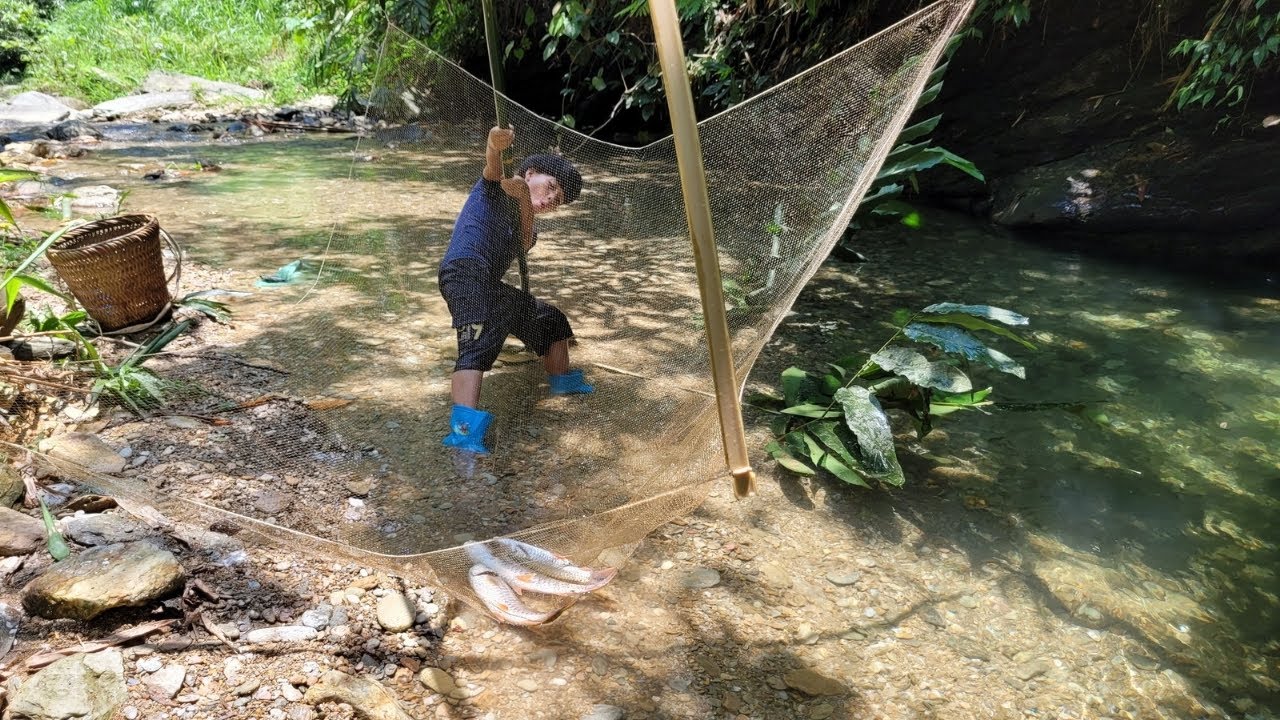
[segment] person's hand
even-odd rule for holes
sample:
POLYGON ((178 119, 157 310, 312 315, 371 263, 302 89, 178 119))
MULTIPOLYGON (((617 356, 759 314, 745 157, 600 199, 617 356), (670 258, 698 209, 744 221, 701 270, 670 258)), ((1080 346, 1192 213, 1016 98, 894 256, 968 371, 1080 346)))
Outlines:
POLYGON ((509 196, 520 202, 522 206, 527 205, 531 206, 531 199, 530 190, 525 179, 518 176, 501 180, 501 187, 509 196))
POLYGON ((488 138, 488 146, 493 149, 499 151, 503 151, 511 147, 514 140, 514 130, 498 127, 494 127, 489 131, 488 138))

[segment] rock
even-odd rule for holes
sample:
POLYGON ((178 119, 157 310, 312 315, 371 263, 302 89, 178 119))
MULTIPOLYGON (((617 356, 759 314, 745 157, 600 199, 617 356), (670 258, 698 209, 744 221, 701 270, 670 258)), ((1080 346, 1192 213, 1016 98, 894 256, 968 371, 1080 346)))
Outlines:
POLYGON ((315 608, 305 611, 302 615, 300 621, 302 625, 313 628, 317 630, 321 630, 328 626, 332 618, 333 612, 333 607, 327 603, 322 603, 315 608))
POLYGON ((111 118, 152 109, 182 107, 192 105, 195 101, 193 93, 189 91, 173 91, 127 96, 118 98, 100 103, 92 108, 92 114, 98 117, 111 118))
MULTIPOLYGON (((56 464, 56 468, 50 471, 62 475, 74 477, 74 470, 81 468, 91 473, 115 474, 121 472, 125 467, 127 461, 113 448, 98 436, 91 433, 75 432, 57 436, 40 444, 50 459, 66 461, 56 464)), ((46 470, 42 463, 42 473, 46 470)))
POLYGON ((58 124, 46 131, 46 135, 51 139, 64 142, 83 137, 102 138, 103 134, 91 125, 79 120, 68 120, 58 124))
POLYGON ((290 496, 282 492, 274 490, 268 490, 259 493, 254 502, 254 507, 261 512, 267 515, 275 515, 281 513, 289 507, 290 503, 290 496))
POLYGON ((25 495, 25 487, 22 479, 18 472, 8 463, 2 463, 0 467, 0 508, 10 508, 17 504, 25 495))
POLYGON ((254 678, 246 681, 240 684, 233 689, 233 694, 240 697, 247 697, 252 695, 261 687, 261 680, 254 678))
POLYGON ((389 592, 380 598, 377 604, 376 613, 378 623, 385 629, 391 632, 401 632, 410 628, 413 624, 415 612, 411 601, 399 592, 389 592))
POLYGON ((581 720, 622 720, 625 716, 623 709, 615 706, 604 704, 595 704, 590 712, 582 716, 581 720))
POLYGON ((783 678, 786 686, 790 688, 811 696, 840 695, 847 692, 846 687, 837 680, 808 669, 799 669, 788 672, 783 678))
POLYGON ((147 530, 140 524, 128 517, 115 513, 100 513, 72 517, 64 520, 62 530, 65 535, 79 544, 90 546, 99 546, 139 540, 147 535, 147 530))
POLYGON ((44 527, 41 521, 6 507, 0 507, 0 556, 9 556, 26 555, 34 551, 44 543, 45 539, 44 527))
POLYGON ((318 634, 316 629, 304 626, 278 626, 280 627, 261 628, 250 631, 245 636, 246 643, 257 644, 275 642, 305 642, 316 638, 318 634))
POLYGON ((450 674, 440 668, 432 667, 428 667, 423 669, 419 675, 420 682, 435 692, 444 695, 448 695, 456 689, 456 682, 450 674))
POLYGON ((0 124, 41 124, 56 123, 70 116, 73 109, 51 96, 40 92, 26 92, 15 96, 0 105, 0 124))
POLYGON ((826 579, 833 584, 839 586, 847 586, 855 584, 861 579, 862 573, 858 571, 832 571, 826 574, 826 579))
POLYGON ((375 681, 357 678, 335 670, 331 670, 323 674, 316 683, 307 690, 304 696, 304 702, 315 705, 326 702, 346 703, 352 707, 359 716, 368 720, 414 720, 411 716, 403 710, 395 697, 380 684, 375 681))
POLYGON ((152 70, 142 84, 142 92, 150 94, 178 92, 185 92, 197 94, 203 99, 219 100, 227 98, 237 98, 245 100, 259 101, 267 98, 264 91, 230 83, 209 80, 194 76, 158 70, 152 70))
POLYGON ((1014 675, 1020 680, 1025 682, 1036 676, 1041 675, 1053 669, 1053 663, 1045 659, 1038 659, 1023 663, 1014 669, 1014 675))
POLYGON ((41 361, 54 360, 72 357, 77 352, 77 347, 74 342, 60 338, 48 336, 38 336, 16 340, 12 346, 12 351, 15 358, 21 361, 41 361))
POLYGON ((118 208, 122 200, 122 192, 108 185, 94 185, 75 188, 72 192, 71 208, 83 211, 108 210, 113 211, 118 208))
POLYGON ((111 720, 126 699, 122 653, 113 648, 87 655, 79 654, 60 659, 32 677, 13 693, 7 710, 14 720, 111 720))
POLYGON ((4 657, 12 648, 17 636, 21 618, 20 610, 4 603, 0 603, 0 661, 3 661, 4 657))
POLYGON ((783 567, 777 564, 771 562, 761 565, 760 572, 767 584, 775 588, 782 589, 788 588, 792 586, 792 579, 783 567))
POLYGON ((529 693, 536 692, 539 688, 538 683, 528 678, 524 678, 516 682, 516 686, 522 690, 529 693))
POLYGON ((88 550, 75 557, 57 564, 27 585, 23 592, 23 605, 28 612, 47 618, 68 618, 88 620, 110 609, 129 606, 139 606, 167 596, 181 589, 185 581, 183 569, 171 553, 147 542, 108 545, 88 550))
POLYGON ((186 669, 179 665, 166 665, 147 677, 143 681, 147 686, 163 697, 171 699, 176 696, 181 689, 186 676, 186 669))
POLYGON ((693 589, 701 589, 714 587, 719 584, 721 578, 719 572, 713 569, 703 567, 699 567, 691 571, 681 578, 680 582, 683 587, 693 589))
POLYGON ((825 720, 831 717, 835 710, 834 706, 825 703, 816 705, 810 708, 808 717, 812 720, 825 720))

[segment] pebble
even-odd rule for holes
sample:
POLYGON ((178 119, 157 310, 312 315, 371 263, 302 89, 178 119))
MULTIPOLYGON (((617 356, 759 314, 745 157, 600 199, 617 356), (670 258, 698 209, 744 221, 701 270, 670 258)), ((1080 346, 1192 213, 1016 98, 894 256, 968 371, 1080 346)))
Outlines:
POLYGON ((277 627, 255 629, 246 634, 245 638, 248 643, 253 644, 276 642, 302 642, 314 639, 318 634, 316 629, 304 626, 281 626, 277 627))
POLYGON ((321 630, 328 626, 332 615, 333 609, 331 605, 327 604, 321 604, 320 606, 306 611, 302 614, 300 621, 302 625, 317 630, 321 630))
POLYGON ((530 679, 523 679, 516 682, 516 684, 520 689, 530 693, 537 691, 539 686, 536 682, 530 679))
POLYGON ((979 607, 979 601, 970 595, 963 595, 958 600, 959 604, 966 608, 973 609, 979 607))
POLYGON ((127 720, 136 720, 139 716, 139 712, 137 708, 133 706, 125 706, 121 711, 122 716, 127 720))
POLYGON ((1043 674, 1053 669, 1053 664, 1049 661, 1045 659, 1037 659, 1022 664, 1015 668, 1014 673, 1019 680, 1026 681, 1032 678, 1043 674))
POLYGON ((284 682, 280 682, 280 696, 289 702, 299 702, 304 698, 303 693, 301 692, 291 684, 284 682))
POLYGON ((681 578, 680 583, 683 587, 691 589, 702 589, 714 587, 720 583, 721 577, 719 572, 711 568, 699 567, 687 573, 681 578))
POLYGON ((429 667, 423 669, 419 675, 419 681, 426 686, 435 692, 444 695, 448 695, 454 691, 457 687, 455 679, 445 670, 435 667, 429 667))
POLYGON ((149 673, 153 673, 161 669, 164 663, 163 659, 159 657, 148 657, 138 661, 137 666, 141 672, 149 673))
POLYGON ((858 571, 842 572, 833 571, 826 574, 826 580, 837 586, 847 586, 855 584, 862 578, 862 573, 858 571))
POLYGON ((834 706, 827 704, 819 704, 810 708, 808 717, 812 720, 825 720, 831 717, 835 710, 834 706))
POLYGON ((624 711, 620 708, 615 706, 604 704, 597 704, 592 707, 590 712, 582 716, 580 720, 623 720, 624 716, 624 711))
POLYGON ((238 696, 242 697, 251 695, 259 689, 261 682, 259 679, 251 679, 233 689, 233 693, 238 696))

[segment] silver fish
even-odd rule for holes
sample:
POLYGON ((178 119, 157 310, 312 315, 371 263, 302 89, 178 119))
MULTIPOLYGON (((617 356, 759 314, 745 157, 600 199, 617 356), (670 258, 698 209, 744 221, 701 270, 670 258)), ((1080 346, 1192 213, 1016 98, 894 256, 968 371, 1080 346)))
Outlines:
POLYGON ((534 545, 508 538, 500 538, 495 541, 504 551, 520 564, 546 576, 580 584, 592 584, 599 579, 598 573, 605 572, 577 566, 566 557, 534 545))
POLYGON ((491 613, 501 621, 509 624, 525 626, 539 625, 553 620, 561 614, 565 608, 561 608, 546 612, 538 612, 524 605, 518 598, 513 590, 496 573, 482 565, 476 564, 469 569, 469 581, 472 588, 491 613))
MULTIPOLYGON (((473 541, 463 545, 473 562, 482 565, 495 573, 518 593, 525 591, 556 595, 583 594, 595 591, 611 581, 616 574, 616 569, 592 570, 585 570, 587 581, 583 583, 573 582, 541 574, 538 569, 500 557, 491 552, 485 544, 473 541)), ((544 554, 551 556, 553 554, 540 550, 544 554)), ((573 570, 584 570, 574 566, 573 570)))

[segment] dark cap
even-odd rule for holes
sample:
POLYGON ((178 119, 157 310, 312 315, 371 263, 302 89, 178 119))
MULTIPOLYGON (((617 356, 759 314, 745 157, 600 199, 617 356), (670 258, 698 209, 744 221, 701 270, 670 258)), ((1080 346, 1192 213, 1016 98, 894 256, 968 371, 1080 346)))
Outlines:
POLYGON ((516 168, 515 175, 522 176, 530 169, 554 177, 560 185, 564 195, 564 202, 568 204, 576 200, 580 193, 582 186, 582 178, 576 167, 569 161, 562 156, 546 154, 540 154, 527 157, 516 168))

